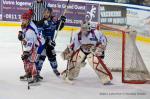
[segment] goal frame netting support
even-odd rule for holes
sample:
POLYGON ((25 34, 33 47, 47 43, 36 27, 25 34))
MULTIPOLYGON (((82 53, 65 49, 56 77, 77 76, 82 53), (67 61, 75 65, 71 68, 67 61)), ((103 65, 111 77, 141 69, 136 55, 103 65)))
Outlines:
POLYGON ((125 55, 126 45, 125 47, 127 40, 126 42, 126 37, 127 35, 126 30, 120 29, 105 25, 101 24, 100 23, 99 27, 101 31, 101 28, 107 29, 113 31, 117 31, 123 33, 121 34, 122 38, 122 65, 121 63, 122 67, 121 65, 121 71, 120 69, 122 76, 121 80, 122 78, 122 83, 136 84, 144 84, 150 81, 148 80, 126 80, 125 77, 125 64, 126 66, 125 61, 125 55))

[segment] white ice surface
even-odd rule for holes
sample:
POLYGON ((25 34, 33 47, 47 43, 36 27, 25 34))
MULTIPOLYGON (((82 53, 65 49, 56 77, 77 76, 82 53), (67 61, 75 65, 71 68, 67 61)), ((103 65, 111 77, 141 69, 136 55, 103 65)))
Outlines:
MULTIPOLYGON (((23 64, 20 57, 21 53, 21 45, 19 41, 17 39, 17 35, 19 28, 13 27, 0 27, 0 99, 105 99, 149 99, 150 95, 150 85, 146 84, 142 85, 136 85, 122 84, 120 79, 121 75, 118 73, 113 73, 114 78, 112 82, 114 84, 110 86, 103 86, 100 82, 95 73, 90 66, 87 65, 86 67, 82 69, 79 77, 74 81, 74 85, 71 85, 66 83, 62 80, 58 78, 54 75, 50 66, 47 60, 44 64, 41 74, 44 78, 44 79, 40 84, 40 86, 32 86, 30 90, 27 90, 27 84, 26 82, 22 82, 19 80, 19 76, 24 74, 23 64)), ((70 33, 68 33, 65 31, 58 33, 59 37, 57 39, 57 51, 59 52, 61 51, 66 47, 69 42, 69 37, 70 33)), ((66 67, 66 61, 63 61, 60 57, 59 53, 57 54, 57 58, 59 67, 59 71, 63 71, 66 67)), ((147 50, 143 53, 149 57, 148 55, 150 52, 148 45, 143 47, 147 50)), ((148 58, 143 59, 146 60, 146 64, 150 66, 150 62, 149 64, 150 59, 148 58)))

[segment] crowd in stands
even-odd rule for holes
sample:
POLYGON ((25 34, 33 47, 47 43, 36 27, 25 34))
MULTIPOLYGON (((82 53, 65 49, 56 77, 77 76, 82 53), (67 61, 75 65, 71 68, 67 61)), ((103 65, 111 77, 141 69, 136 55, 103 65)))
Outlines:
POLYGON ((90 0, 93 1, 99 1, 110 2, 121 3, 132 4, 137 5, 150 6, 150 0, 90 0))

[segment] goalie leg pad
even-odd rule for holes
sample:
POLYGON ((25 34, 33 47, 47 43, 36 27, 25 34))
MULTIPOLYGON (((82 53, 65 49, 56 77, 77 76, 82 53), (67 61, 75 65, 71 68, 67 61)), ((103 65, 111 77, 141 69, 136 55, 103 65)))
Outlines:
POLYGON ((97 57, 92 54, 90 54, 87 56, 88 60, 89 63, 96 73, 100 79, 103 84, 109 83, 112 79, 112 74, 111 73, 104 63, 100 57, 97 57))
POLYGON ((81 65, 83 60, 85 59, 85 55, 81 50, 77 50, 72 57, 71 60, 68 60, 68 69, 64 70, 62 73, 63 78, 68 77, 68 79, 72 80, 77 77, 78 77, 80 70, 83 65, 81 65))
POLYGON ((81 68, 78 66, 74 66, 72 62, 70 62, 70 65, 68 62, 69 68, 69 70, 65 70, 65 71, 62 75, 65 80, 66 76, 69 80, 73 80, 74 78, 78 77, 79 73, 81 68))

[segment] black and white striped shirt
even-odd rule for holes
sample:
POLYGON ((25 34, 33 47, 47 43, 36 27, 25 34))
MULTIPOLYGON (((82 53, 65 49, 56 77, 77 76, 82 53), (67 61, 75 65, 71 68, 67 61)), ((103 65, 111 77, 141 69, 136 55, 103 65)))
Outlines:
POLYGON ((34 1, 31 5, 30 9, 32 9, 34 14, 34 15, 32 19, 35 21, 39 21, 43 18, 43 14, 44 10, 48 5, 48 3, 44 1, 40 3, 36 1, 34 1))

